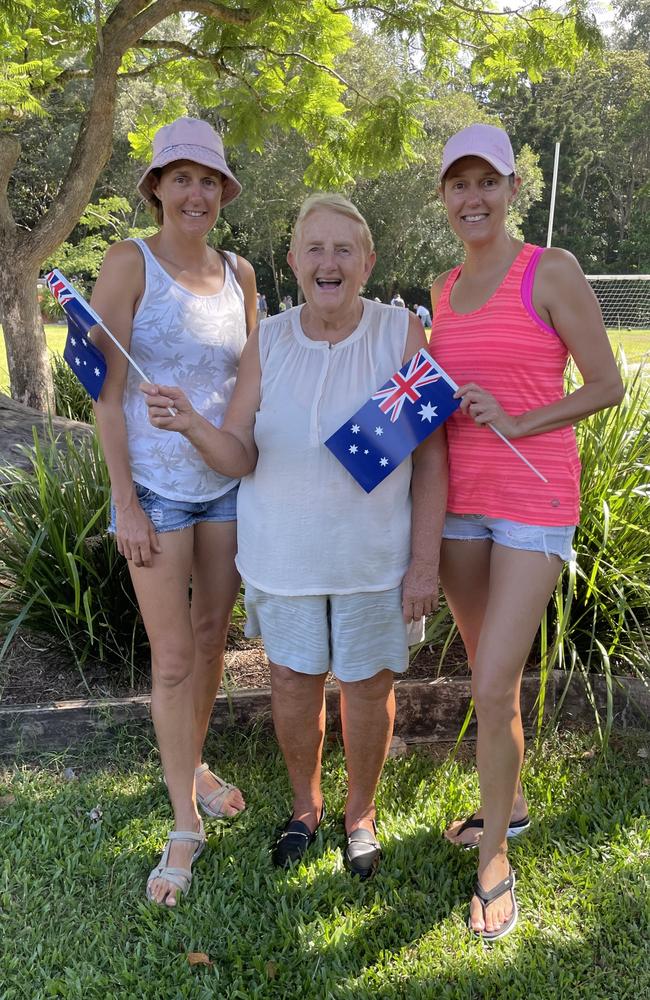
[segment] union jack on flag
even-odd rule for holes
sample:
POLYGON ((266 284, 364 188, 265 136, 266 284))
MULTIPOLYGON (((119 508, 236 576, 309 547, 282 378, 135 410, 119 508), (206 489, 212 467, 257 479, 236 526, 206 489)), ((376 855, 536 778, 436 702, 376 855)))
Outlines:
POLYGON ((390 377, 386 383, 330 437, 324 443, 367 493, 380 484, 415 448, 450 416, 460 406, 460 400, 452 398, 457 386, 425 349, 420 349, 408 363, 390 377))
POLYGON ((107 368, 104 355, 91 341, 88 335, 90 328, 102 322, 89 305, 59 271, 55 269, 46 276, 46 283, 49 289, 66 314, 68 330, 63 357, 81 383, 94 400, 98 399, 106 374, 107 368))
POLYGON ((379 405, 381 411, 390 416, 391 423, 397 421, 407 399, 412 403, 421 398, 421 393, 417 390, 426 385, 439 381, 444 376, 435 370, 433 361, 423 352, 419 352, 410 360, 405 374, 403 369, 393 375, 385 387, 372 395, 372 400, 382 400, 379 405))

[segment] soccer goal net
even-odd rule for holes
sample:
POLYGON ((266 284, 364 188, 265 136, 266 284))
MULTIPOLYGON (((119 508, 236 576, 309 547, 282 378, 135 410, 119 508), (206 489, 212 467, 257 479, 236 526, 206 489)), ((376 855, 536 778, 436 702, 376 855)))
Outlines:
POLYGON ((587 275, 587 279, 592 287, 599 301, 605 325, 609 329, 641 329, 650 330, 650 275, 587 275))

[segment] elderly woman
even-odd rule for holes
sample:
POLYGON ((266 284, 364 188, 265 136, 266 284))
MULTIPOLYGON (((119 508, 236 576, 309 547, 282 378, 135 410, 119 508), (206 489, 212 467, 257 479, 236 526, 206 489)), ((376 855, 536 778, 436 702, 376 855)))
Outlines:
POLYGON ((446 497, 446 451, 443 433, 435 432, 368 496, 322 443, 425 343, 422 327, 414 315, 359 297, 375 262, 372 238, 365 220, 350 202, 338 195, 314 195, 301 207, 287 258, 304 293, 305 304, 263 321, 244 349, 234 393, 220 430, 195 413, 182 389, 143 385, 153 426, 183 433, 212 469, 242 480, 238 500, 238 567, 245 582, 249 634, 261 634, 270 663, 274 725, 293 787, 293 812, 273 849, 273 862, 282 868, 303 856, 325 814, 320 782, 325 723, 324 682, 330 668, 339 683, 343 734, 349 782, 345 814, 347 868, 364 879, 373 874, 379 864, 380 846, 376 838, 374 796, 392 734, 394 715, 393 678, 408 666, 407 626, 435 608, 438 590, 438 554, 446 497))

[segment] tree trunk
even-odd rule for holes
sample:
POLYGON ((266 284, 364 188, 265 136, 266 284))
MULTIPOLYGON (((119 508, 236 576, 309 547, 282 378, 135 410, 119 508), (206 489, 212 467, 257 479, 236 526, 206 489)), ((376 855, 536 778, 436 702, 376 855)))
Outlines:
POLYGON ((38 303, 36 282, 39 271, 38 264, 25 259, 18 253, 11 254, 4 251, 0 257, 0 312, 3 318, 3 327, 11 385, 11 397, 26 405, 42 411, 49 409, 54 413, 54 401, 52 377, 46 346, 43 326, 38 303))

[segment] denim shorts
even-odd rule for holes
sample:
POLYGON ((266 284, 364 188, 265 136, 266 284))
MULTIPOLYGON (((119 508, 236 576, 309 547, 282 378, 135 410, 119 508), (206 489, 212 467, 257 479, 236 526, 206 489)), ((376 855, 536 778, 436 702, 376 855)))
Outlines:
MULTIPOLYGON (((136 495, 142 509, 152 522, 157 533, 178 531, 202 522, 220 522, 236 520, 238 484, 218 498, 195 502, 165 498, 138 483, 134 483, 136 495)), ((109 533, 116 534, 116 515, 115 506, 111 502, 109 533)))
POLYGON ((442 537, 451 540, 463 540, 486 539, 510 548, 544 553, 548 557, 555 555, 565 561, 571 560, 575 554, 572 545, 575 526, 544 526, 527 524, 506 519, 489 517, 488 515, 447 513, 445 520, 442 537))
POLYGON ((309 675, 321 675, 331 670, 340 681, 350 682, 368 679, 384 669, 403 674, 408 668, 408 645, 422 640, 424 619, 407 625, 403 620, 401 586, 385 591, 346 594, 289 596, 269 594, 246 582, 245 601, 247 620, 244 633, 248 637, 262 636, 267 657, 272 662, 309 675))

